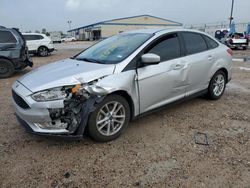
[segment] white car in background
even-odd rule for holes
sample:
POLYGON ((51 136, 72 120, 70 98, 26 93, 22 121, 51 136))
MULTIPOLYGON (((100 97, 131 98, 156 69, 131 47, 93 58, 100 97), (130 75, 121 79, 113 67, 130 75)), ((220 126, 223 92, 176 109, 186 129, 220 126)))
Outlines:
POLYGON ((43 57, 48 56, 50 53, 54 51, 54 47, 53 42, 49 37, 43 34, 35 33, 23 33, 23 35, 27 43, 28 49, 30 54, 36 54, 43 57))
POLYGON ((71 36, 67 36, 67 37, 61 39, 62 42, 69 42, 76 41, 76 38, 71 36))

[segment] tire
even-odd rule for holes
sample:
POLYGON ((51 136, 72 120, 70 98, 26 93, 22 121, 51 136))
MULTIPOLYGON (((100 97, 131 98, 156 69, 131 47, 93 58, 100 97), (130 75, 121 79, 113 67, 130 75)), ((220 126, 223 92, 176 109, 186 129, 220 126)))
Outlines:
POLYGON ((12 62, 6 59, 0 59, 0 78, 7 78, 11 76, 14 72, 14 66, 12 62))
POLYGON ((88 132, 91 138, 96 141, 101 142, 107 142, 113 140, 117 138, 121 135, 128 125, 130 118, 130 108, 128 102, 122 97, 118 95, 109 95, 100 103, 95 106, 96 110, 90 114, 88 125, 88 132), (114 113, 111 112, 114 111, 114 113), (106 108, 108 107, 109 109, 106 108))
POLYGON ((247 50, 247 47, 243 47, 243 50, 247 50))
POLYGON ((39 56, 44 57, 48 56, 49 55, 49 51, 47 47, 43 46, 39 47, 37 52, 39 56))
POLYGON ((207 95, 209 99, 213 100, 217 100, 221 98, 221 97, 224 93, 226 85, 226 79, 227 81, 225 73, 222 71, 217 71, 212 78, 209 85, 208 89, 208 93, 207 95))

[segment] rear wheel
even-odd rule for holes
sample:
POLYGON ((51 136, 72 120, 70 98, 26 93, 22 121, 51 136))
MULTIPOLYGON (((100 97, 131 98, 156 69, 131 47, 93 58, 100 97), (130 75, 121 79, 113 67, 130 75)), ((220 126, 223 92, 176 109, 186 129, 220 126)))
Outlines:
POLYGON ((118 95, 109 95, 100 103, 96 105, 96 110, 92 113, 91 114, 89 118, 88 129, 91 138, 92 138, 97 141, 101 142, 105 142, 113 140, 120 136, 123 131, 124 131, 128 124, 130 119, 130 109, 128 104, 126 100, 122 97, 118 95))
POLYGON ((14 66, 12 62, 6 59, 0 59, 0 78, 7 78, 11 76, 14 72, 14 66))
POLYGON ((43 46, 42 46, 38 48, 38 55, 44 57, 49 55, 49 51, 47 47, 43 46))
POLYGON ((226 76, 224 72, 222 71, 217 71, 213 77, 212 78, 209 85, 208 92, 208 97, 213 100, 217 100, 217 99, 221 98, 221 97, 223 94, 225 90, 226 84, 226 76))

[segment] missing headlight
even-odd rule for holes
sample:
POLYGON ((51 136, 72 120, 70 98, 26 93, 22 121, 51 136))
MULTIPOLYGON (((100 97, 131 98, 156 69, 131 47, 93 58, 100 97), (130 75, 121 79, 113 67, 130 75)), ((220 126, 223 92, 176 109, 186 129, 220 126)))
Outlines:
POLYGON ((52 109, 48 109, 51 117, 52 121, 56 121, 59 120, 63 123, 65 123, 69 126, 66 128, 70 131, 68 132, 74 132, 77 128, 81 121, 81 112, 83 103, 91 96, 84 90, 79 90, 78 92, 74 94, 70 93, 70 97, 65 98, 64 103, 64 108, 52 109))

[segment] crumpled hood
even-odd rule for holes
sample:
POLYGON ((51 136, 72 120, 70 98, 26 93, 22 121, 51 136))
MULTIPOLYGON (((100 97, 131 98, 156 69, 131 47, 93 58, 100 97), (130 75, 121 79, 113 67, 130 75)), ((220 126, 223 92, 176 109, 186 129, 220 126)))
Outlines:
POLYGON ((64 60, 58 61, 38 68, 26 74, 18 79, 18 81, 31 91, 34 92, 40 91, 51 88, 63 86, 68 85, 73 85, 81 83, 86 83, 107 75, 113 74, 115 67, 116 66, 111 64, 109 65, 99 64, 81 61, 79 61, 72 59, 66 59, 64 60))

